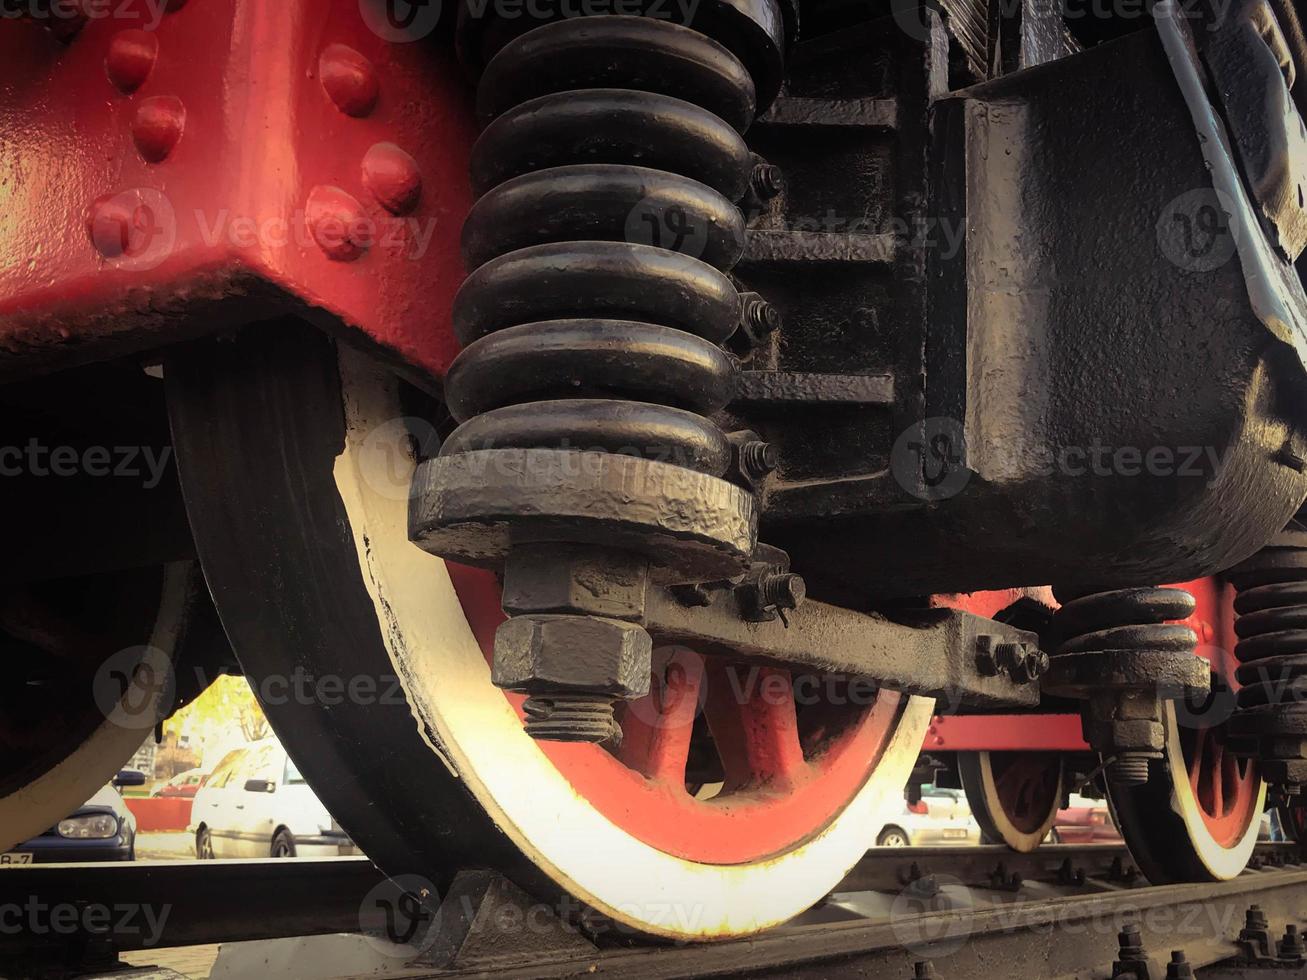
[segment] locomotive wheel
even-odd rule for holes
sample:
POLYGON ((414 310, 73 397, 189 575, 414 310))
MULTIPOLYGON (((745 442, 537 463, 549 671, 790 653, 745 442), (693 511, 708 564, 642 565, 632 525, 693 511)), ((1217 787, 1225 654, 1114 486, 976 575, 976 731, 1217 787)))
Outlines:
POLYGON ((1243 871, 1256 843, 1267 790, 1253 761, 1237 757, 1225 749, 1220 729, 1179 726, 1173 701, 1165 704, 1166 745, 1163 759, 1151 760, 1148 783, 1124 787, 1109 780, 1108 798, 1119 829, 1136 864, 1152 884, 1183 882, 1228 880, 1243 871))
POLYGON ((0 645, 27 674, 7 690, 0 742, 0 853, 48 829, 91 797, 120 771, 162 718, 160 699, 171 698, 175 687, 163 674, 177 655, 194 600, 202 584, 195 562, 179 562, 157 568, 90 576, 24 591, 24 600, 33 615, 20 617, 21 627, 0 634, 0 645))
POLYGON ((978 752, 958 752, 957 763, 961 782, 973 815, 980 827, 983 843, 1001 843, 1020 853, 1028 853, 1036 849, 1051 830, 1064 794, 1064 767, 1062 754, 1054 752, 978 752))
POLYGON ((488 657, 500 613, 498 582, 490 573, 447 564, 410 544, 407 534, 408 483, 416 463, 400 400, 401 385, 373 363, 304 326, 286 324, 249 331, 235 342, 179 352, 165 370, 184 494, 206 575, 241 664, 258 693, 274 689, 266 680, 300 671, 317 678, 371 679, 380 693, 397 676, 402 698, 265 698, 270 722, 329 809, 372 859, 391 876, 420 875, 438 890, 458 866, 494 866, 527 889, 554 900, 570 894, 617 925, 640 934, 679 939, 729 938, 781 923, 822 898, 866 851, 879 818, 897 808, 929 721, 931 702, 882 692, 863 708, 796 703, 788 673, 755 671, 756 687, 735 698, 731 688, 747 673, 681 649, 659 652, 651 696, 624 708, 622 749, 534 741, 522 730, 521 699, 491 685, 488 657), (704 746, 715 749, 716 772, 701 772, 704 746), (713 798, 688 789, 721 782, 713 798), (695 725, 699 702, 706 725, 695 725))

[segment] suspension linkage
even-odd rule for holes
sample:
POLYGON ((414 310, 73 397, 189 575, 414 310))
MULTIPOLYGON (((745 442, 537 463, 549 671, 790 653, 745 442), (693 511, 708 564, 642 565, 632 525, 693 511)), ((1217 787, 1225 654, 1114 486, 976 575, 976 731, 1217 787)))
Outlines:
POLYGON ((770 663, 801 671, 833 674, 868 680, 885 689, 937 698, 941 711, 959 707, 1035 707, 1040 699, 1038 677, 1047 661, 1038 651, 1038 636, 961 610, 935 608, 897 612, 894 619, 878 613, 862 613, 808 599, 787 613, 788 626, 779 621, 750 621, 748 599, 737 590, 724 586, 701 598, 712 601, 690 605, 667 589, 653 586, 646 593, 643 624, 656 645, 683 644, 702 654, 717 654, 737 661, 770 663), (1022 664, 1021 669, 1004 669, 1004 659, 1022 664), (995 660, 994 650, 1015 656, 995 660))

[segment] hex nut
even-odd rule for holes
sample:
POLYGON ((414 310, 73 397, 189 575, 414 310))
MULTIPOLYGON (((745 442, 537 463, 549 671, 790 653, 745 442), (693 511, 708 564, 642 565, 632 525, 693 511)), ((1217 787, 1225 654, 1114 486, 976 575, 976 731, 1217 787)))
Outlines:
POLYGON ((528 694, 571 692, 602 694, 625 699, 636 699, 650 692, 652 640, 647 632, 637 624, 599 617, 543 614, 517 616, 502 623, 496 632, 492 678, 497 687, 528 694))

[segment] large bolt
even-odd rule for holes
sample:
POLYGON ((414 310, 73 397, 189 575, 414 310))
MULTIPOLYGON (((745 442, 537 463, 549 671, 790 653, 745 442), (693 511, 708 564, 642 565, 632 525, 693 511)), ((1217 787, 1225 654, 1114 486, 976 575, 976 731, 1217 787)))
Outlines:
POLYGON ((794 610, 806 599, 806 586, 800 574, 787 573, 770 573, 763 576, 759 583, 759 597, 762 608, 774 608, 782 610, 794 610))
POLYGON ((763 441, 751 441, 743 444, 740 448, 740 462, 747 475, 753 479, 759 479, 774 471, 779 464, 779 455, 774 445, 763 441))
POLYGON ((1288 924, 1285 929, 1285 933, 1277 945, 1278 958, 1290 960, 1300 961, 1307 957, 1307 947, 1305 947, 1297 926, 1293 924, 1288 924))
POLYGON ((1149 764, 1152 757, 1147 753, 1126 750, 1119 752, 1109 767, 1108 774, 1110 779, 1116 784, 1122 787, 1136 785, 1142 785, 1148 782, 1149 776, 1149 764))
POLYGON ((761 200, 766 201, 778 196, 784 189, 784 174, 779 166, 763 162, 759 162, 753 167, 750 177, 750 186, 754 194, 761 200))
POLYGON ((546 614, 518 615, 502 623, 496 631, 492 681, 501 688, 526 694, 526 730, 532 737, 554 741, 615 742, 621 737, 612 712, 616 700, 640 698, 649 692, 652 644, 649 634, 637 624, 595 616, 546 614))
POLYGON ((1171 962, 1167 965, 1166 980, 1191 980, 1194 976, 1193 967, 1188 963, 1184 950, 1176 950, 1171 952, 1171 962))
POLYGON ((782 327, 782 318, 779 311, 756 292, 744 292, 740 294, 741 300, 739 328, 743 331, 751 346, 759 346, 770 334, 782 327))

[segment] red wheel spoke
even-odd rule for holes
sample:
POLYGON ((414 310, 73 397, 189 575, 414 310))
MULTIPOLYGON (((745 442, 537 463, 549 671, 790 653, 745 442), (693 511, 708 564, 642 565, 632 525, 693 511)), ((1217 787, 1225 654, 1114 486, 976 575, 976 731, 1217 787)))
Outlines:
POLYGON ((687 650, 680 650, 668 662, 660 678, 655 676, 651 696, 630 706, 623 716, 624 739, 619 755, 622 762, 651 779, 684 789, 686 769, 704 670, 702 658, 687 650))
POLYGON ((707 720, 723 765, 727 789, 766 784, 781 787, 792 785, 804 771, 805 763, 799 735, 792 682, 788 671, 769 667, 754 668, 713 664, 708 667, 708 694, 705 706, 707 720))

